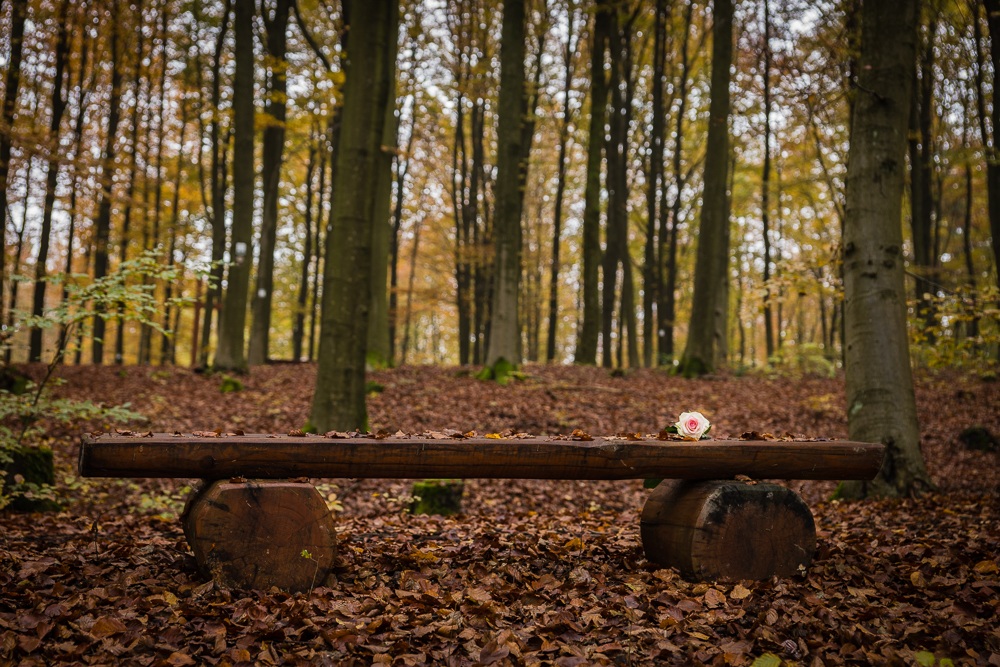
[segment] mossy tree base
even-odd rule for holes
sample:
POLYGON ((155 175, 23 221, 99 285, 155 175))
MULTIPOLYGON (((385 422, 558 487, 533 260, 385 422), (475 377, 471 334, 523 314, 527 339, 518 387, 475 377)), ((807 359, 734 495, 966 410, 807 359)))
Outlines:
POLYGON ((464 481, 449 479, 432 479, 414 483, 411 492, 414 499, 410 506, 410 513, 415 514, 450 516, 461 512, 461 503, 464 490, 464 481))
POLYGON ((12 460, 3 467, 6 473, 3 483, 3 494, 18 493, 7 507, 16 511, 28 512, 59 511, 63 508, 55 501, 47 498, 27 497, 21 494, 28 492, 35 496, 42 485, 52 486, 55 482, 53 453, 51 449, 23 446, 9 452, 12 460), (20 482, 16 479, 20 475, 20 482))

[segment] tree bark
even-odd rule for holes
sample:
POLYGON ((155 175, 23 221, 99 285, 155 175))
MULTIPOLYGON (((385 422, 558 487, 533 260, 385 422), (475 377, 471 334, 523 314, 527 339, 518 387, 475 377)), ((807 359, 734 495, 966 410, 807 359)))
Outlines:
POLYGON ((221 302, 224 267, 223 262, 226 242, 225 201, 226 184, 224 158, 225 148, 220 145, 221 64, 232 6, 232 0, 225 0, 218 34, 216 40, 212 64, 212 118, 210 126, 211 158, 211 206, 210 221, 212 229, 212 240, 210 282, 205 297, 205 310, 199 349, 198 364, 203 368, 208 367, 213 315, 216 309, 216 301, 221 302))
POLYGON ((254 58, 253 33, 253 5, 246 0, 236 0, 234 11, 235 65, 233 85, 233 111, 234 137, 233 160, 233 211, 230 262, 225 299, 221 317, 218 346, 214 364, 217 369, 246 370, 244 346, 246 311, 250 272, 252 262, 251 245, 253 234, 254 180, 254 99, 253 80, 254 58))
POLYGON ((266 365, 269 355, 269 339, 274 279, 274 256, 278 217, 280 181, 285 135, 287 85, 286 74, 287 29, 292 0, 276 0, 273 12, 262 6, 262 11, 267 38, 267 56, 270 67, 269 92, 265 106, 265 114, 269 117, 263 135, 261 178, 264 197, 262 211, 256 282, 256 289, 251 302, 252 317, 247 358, 248 365, 266 365))
MULTIPOLYGON (((111 203, 115 162, 115 147, 121 114, 121 93, 122 75, 119 31, 122 29, 118 21, 120 15, 118 3, 112 3, 109 25, 111 32, 111 90, 109 104, 109 115, 107 136, 98 181, 101 187, 99 198, 98 212, 95 222, 94 279, 99 280, 107 275, 108 267, 108 247, 111 224, 111 203)), ((98 308, 93 323, 92 362, 100 365, 103 361, 103 340, 105 332, 105 320, 98 308)))
POLYGON ((771 266, 771 247, 769 217, 769 203, 771 160, 771 126, 770 117, 772 109, 772 102, 770 90, 770 75, 772 56, 770 45, 770 12, 768 0, 764 0, 763 7, 764 19, 763 78, 764 125, 764 157, 762 177, 761 205, 762 234, 764 251, 763 264, 763 286, 765 291, 763 311, 766 352, 768 365, 775 352, 775 344, 770 292, 771 266))
MULTIPOLYGON (((679 83, 678 106, 673 156, 673 165, 675 192, 670 212, 670 227, 668 233, 666 210, 661 210, 658 240, 659 270, 666 268, 667 274, 660 297, 662 303, 658 304, 658 344, 660 365, 672 364, 674 354, 674 329, 676 310, 676 295, 678 232, 681 208, 681 194, 686 180, 682 171, 684 117, 687 109, 690 67, 689 47, 694 1, 690 0, 684 18, 684 32, 681 51, 681 77, 679 83)), ((666 201, 665 190, 661 200, 666 201)))
POLYGON ((393 229, 391 216, 392 206, 392 162, 398 143, 398 122, 396 115, 395 57, 388 61, 388 72, 389 89, 383 124, 383 133, 376 157, 375 205, 373 212, 372 266, 372 302, 368 329, 367 360, 372 368, 385 368, 391 364, 391 352, 389 336, 388 277, 390 246, 390 235, 393 229))
POLYGON ((3 297, 3 278, 5 274, 6 239, 6 221, 8 206, 8 178, 14 131, 14 116, 17 104, 23 48, 24 27, 26 21, 28 4, 27 0, 12 0, 11 9, 10 55, 7 64, 7 69, 2 110, 2 125, 0 125, 0 223, 0 288, 0 319, 2 319, 3 297))
POLYGON ((501 74, 498 107, 497 152, 497 180, 495 191, 494 247, 495 251, 495 288, 491 313, 490 340, 485 364, 492 366, 502 359, 513 364, 520 363, 520 332, 517 319, 520 274, 521 226, 519 182, 522 151, 523 98, 525 86, 525 0, 509 0, 504 4, 501 43, 501 74))
POLYGON ((913 69, 916 65, 916 0, 896 0, 864 4, 861 59, 848 162, 844 240, 846 352, 846 380, 849 432, 851 440, 883 443, 886 447, 886 459, 875 481, 845 481, 841 492, 848 497, 909 495, 932 487, 922 459, 908 347, 901 221, 905 153, 913 69))
POLYGON ((389 81, 395 56, 399 7, 395 0, 376 0, 351 5, 351 31, 366 39, 352 39, 348 45, 341 134, 336 177, 333 223, 327 238, 318 370, 309 427, 321 431, 367 428, 365 365, 368 319, 371 300, 372 235, 376 185, 386 105, 392 88, 389 81))
MULTIPOLYGON (((978 2, 975 19, 978 63, 977 72, 978 106, 982 139, 987 165, 987 178, 988 210, 992 242, 998 287, 1000 287, 1000 160, 997 155, 995 131, 1000 124, 1000 104, 996 102, 995 85, 991 90, 991 120, 992 136, 988 137, 985 122, 984 100, 982 80, 982 57, 979 47, 978 2)), ((1000 0, 982 0, 985 8, 990 41, 990 57, 993 73, 1000 71, 1000 0)))
POLYGON ((599 269, 601 261, 600 226, 600 207, 602 156, 605 143, 605 126, 608 84, 604 69, 605 54, 611 31, 612 8, 607 0, 599 0, 595 14, 591 50, 591 108, 582 237, 582 259, 583 319, 578 331, 577 345, 574 357, 577 364, 595 365, 596 361, 597 346, 601 325, 599 282, 599 269))
POLYGON ((713 45, 709 119, 705 164, 703 202, 699 232, 692 311, 686 347, 679 369, 686 378, 715 370, 715 329, 720 257, 728 256, 726 244, 726 228, 728 224, 728 205, 726 193, 729 155, 728 119, 730 107, 729 87, 733 48, 733 0, 713 0, 713 45))
MULTIPOLYGON (((39 317, 43 316, 46 290, 47 265, 52 219, 60 162, 60 126, 68 102, 63 97, 63 80, 69 56, 69 14, 70 0, 63 0, 60 4, 55 53, 55 73, 52 86, 52 108, 49 133, 50 153, 48 162, 42 224, 35 270, 35 281, 33 299, 33 315, 39 317)), ((29 361, 42 361, 43 330, 36 327, 30 331, 29 361)))
POLYGON ((662 308, 662 273, 657 266, 656 237, 658 212, 666 203, 658 200, 664 176, 664 143, 666 120, 664 112, 663 93, 664 65, 666 58, 666 24, 672 7, 664 0, 656 0, 655 7, 652 87, 652 122, 648 166, 646 175, 647 187, 647 221, 643 267, 643 365, 648 368, 654 364, 656 348, 654 330, 656 319, 654 311, 662 308))
MULTIPOLYGON (((303 345, 305 320, 305 311, 309 288, 309 269, 312 258, 312 212, 314 191, 313 186, 314 175, 316 166, 317 151, 315 136, 310 136, 309 152, 305 182, 305 239, 302 264, 300 275, 300 283, 292 339, 292 361, 301 361, 303 345)), ((320 221, 322 218, 322 209, 320 204, 320 221)))
POLYGON ((558 327, 558 284, 560 268, 560 253, 562 210, 566 181, 567 146, 569 141, 569 126, 571 118, 570 95, 572 88, 574 48, 573 36, 576 7, 574 3, 570 2, 567 9, 567 39, 565 53, 565 76, 563 94, 563 116, 560 123, 557 186, 554 206, 553 241, 549 301, 549 309, 546 358, 547 363, 554 363, 556 352, 556 335, 558 327))

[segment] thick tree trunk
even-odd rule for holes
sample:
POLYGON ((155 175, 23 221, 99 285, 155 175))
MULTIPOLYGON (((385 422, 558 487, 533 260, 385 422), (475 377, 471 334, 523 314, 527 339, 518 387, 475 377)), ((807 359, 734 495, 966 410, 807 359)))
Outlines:
POLYGON ((251 245, 253 234, 254 180, 254 101, 253 78, 254 61, 253 32, 253 4, 244 0, 236 0, 234 11, 235 65, 233 85, 233 116, 234 138, 233 161, 233 210, 230 261, 225 299, 220 324, 218 346, 214 366, 220 369, 245 370, 246 366, 244 347, 246 312, 250 272, 252 262, 251 245))
MULTIPOLYGON (((122 74, 118 18, 120 17, 118 5, 113 2, 110 14, 111 50, 111 90, 109 104, 109 115, 107 135, 98 182, 101 187, 97 216, 95 222, 94 279, 98 280, 106 276, 108 269, 108 247, 111 224, 111 214, 113 179, 115 168, 115 146, 121 114, 121 94, 122 74)), ((103 361, 103 341, 105 333, 105 321, 99 309, 94 318, 92 344, 92 362, 100 365, 103 361)))
POLYGON ((606 0, 598 0, 592 35, 591 58, 591 109, 582 236, 582 260, 583 319, 578 331, 577 345, 574 357, 576 363, 591 365, 596 363, 597 346, 601 325, 599 282, 599 268, 601 263, 600 222, 601 177, 602 157, 605 141, 605 126, 608 85, 604 69, 606 50, 611 31, 612 8, 606 0))
POLYGON ((320 361, 310 418, 310 427, 319 431, 367 428, 365 381, 365 363, 368 321, 371 298, 372 236, 376 186, 385 113, 392 87, 389 82, 396 53, 398 6, 396 0, 375 0, 351 6, 351 30, 366 39, 351 39, 348 48, 341 135, 336 176, 333 223, 327 239, 319 355, 320 361))
POLYGON ((7 67, 2 114, 2 125, 0 125, 0 224, 0 279, 0 319, 2 319, 3 297, 3 278, 5 274, 6 239, 6 219, 8 208, 8 179, 14 129, 14 116, 17 103, 23 47, 24 28, 26 20, 28 4, 27 0, 13 0, 11 7, 12 16, 11 31, 9 38, 10 52, 7 67))
MULTIPOLYGON (((199 346, 198 365, 203 368, 208 367, 213 315, 216 309, 216 303, 221 301, 224 270, 223 262, 226 241, 225 202, 226 182, 224 160, 225 149, 220 143, 221 64, 232 6, 232 0, 225 0, 212 63, 212 118, 210 128, 211 156, 211 215, 212 239, 210 283, 205 296, 205 311, 199 346)), ((224 143, 228 145, 228 137, 224 143)))
POLYGON ((711 95, 705 164, 703 202, 699 233, 692 312, 685 352, 680 365, 682 373, 687 377, 710 372, 715 368, 715 329, 720 257, 727 256, 726 231, 728 224, 728 205, 726 193, 729 152, 728 119, 730 107, 729 87, 733 48, 733 0, 713 0, 713 41, 711 95))
POLYGON ((842 489, 844 496, 906 496, 932 486, 922 459, 908 347, 901 219, 909 106, 916 53, 916 0, 895 0, 864 4, 861 59, 848 162, 846 212, 844 239, 847 407, 850 439, 885 444, 887 457, 876 480, 844 482, 842 489))
POLYGON ((501 43, 501 74, 498 106, 497 153, 497 181, 495 189, 495 213, 494 236, 495 260, 495 288, 491 313, 490 340, 485 364, 492 366, 502 359, 513 364, 520 363, 520 332, 517 321, 520 272, 521 229, 519 175, 522 153, 523 98, 525 85, 525 0, 509 0, 504 4, 501 43))
MULTIPOLYGON (((50 149, 50 156, 48 161, 41 233, 35 268, 35 281, 33 299, 33 316, 42 317, 44 310, 48 254, 51 231, 51 227, 60 162, 60 127, 67 103, 63 96, 63 80, 69 55, 69 14, 70 0, 61 0, 59 11, 59 27, 56 41, 55 60, 55 73, 52 86, 52 108, 49 133, 50 149)), ((30 331, 29 361, 42 361, 42 329, 36 327, 30 331)))
POLYGON ((267 9, 263 10, 267 37, 267 51, 270 64, 269 92, 264 111, 269 118, 263 133, 262 160, 262 188, 264 193, 255 292, 251 303, 252 317, 247 358, 248 365, 264 365, 268 359, 273 287, 274 257, 279 207, 280 176, 284 151, 287 89, 286 70, 287 28, 292 0, 277 0, 272 17, 267 9))

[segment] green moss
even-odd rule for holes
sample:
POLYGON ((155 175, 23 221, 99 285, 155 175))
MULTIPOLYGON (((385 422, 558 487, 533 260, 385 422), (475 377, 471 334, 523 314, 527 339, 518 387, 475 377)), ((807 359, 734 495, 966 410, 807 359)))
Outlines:
POLYGON ((221 384, 220 385, 220 391, 223 393, 230 393, 243 391, 245 387, 242 382, 228 375, 223 375, 221 384))
POLYGON ((414 483, 411 492, 414 499, 409 508, 412 514, 420 514, 450 516, 461 512, 461 502, 464 489, 464 481, 453 479, 429 479, 414 483))
POLYGON ((11 460, 4 468, 5 472, 3 495, 13 494, 8 508, 24 512, 60 511, 62 506, 50 498, 38 497, 40 492, 44 493, 45 487, 51 487, 55 482, 53 453, 51 449, 22 446, 9 452, 11 460), (27 498, 25 494, 31 494, 27 498))
POLYGON ((378 394, 382 393, 385 389, 384 385, 378 382, 369 380, 366 384, 365 390, 366 394, 378 394))
POLYGON ((679 370, 679 374, 688 379, 701 376, 711 372, 711 368, 701 359, 696 357, 685 357, 681 362, 679 370))

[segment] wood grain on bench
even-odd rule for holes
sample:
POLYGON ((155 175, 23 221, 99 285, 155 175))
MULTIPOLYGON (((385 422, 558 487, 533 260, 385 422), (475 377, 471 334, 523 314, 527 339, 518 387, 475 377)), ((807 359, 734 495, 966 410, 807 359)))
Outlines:
POLYGON ((223 479, 237 477, 272 479, 304 477, 323 478, 495 478, 606 480, 653 478, 697 480, 730 479, 741 474, 757 479, 873 479, 880 469, 884 453, 883 445, 844 441, 739 441, 735 440, 669 441, 596 438, 590 441, 556 440, 547 437, 510 439, 401 437, 332 439, 314 435, 302 437, 262 435, 215 437, 180 436, 160 433, 145 437, 111 435, 85 436, 81 446, 79 471, 85 477, 159 477, 223 479))

